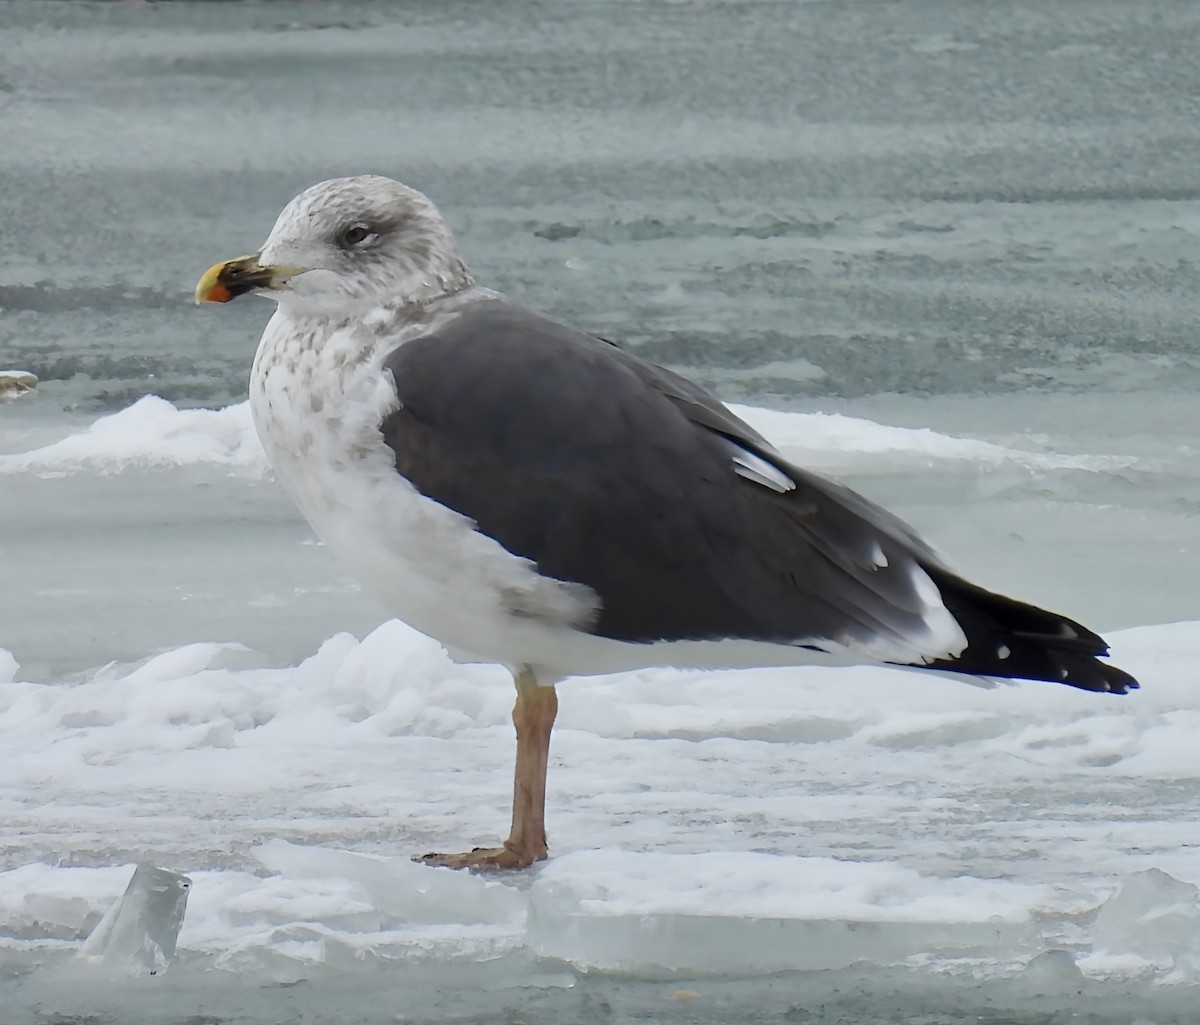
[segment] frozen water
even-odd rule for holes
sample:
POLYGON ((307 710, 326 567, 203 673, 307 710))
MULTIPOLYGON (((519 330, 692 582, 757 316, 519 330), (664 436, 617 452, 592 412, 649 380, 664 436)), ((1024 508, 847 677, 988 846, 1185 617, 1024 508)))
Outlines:
POLYGON ((268 868, 281 875, 304 879, 350 880, 367 896, 367 902, 393 924, 486 926, 507 923, 523 915, 524 903, 512 889, 490 879, 463 873, 429 872, 408 857, 381 858, 328 849, 305 847, 276 840, 254 849, 254 856, 268 868))
POLYGON ((886 862, 866 863, 754 853, 651 854, 599 850, 566 855, 542 871, 532 889, 528 943, 540 953, 590 967, 638 972, 667 971, 751 974, 839 969, 864 961, 888 965, 919 957, 1017 959, 1037 940, 1028 911, 1042 895, 1036 887, 978 879, 934 879, 886 862))
POLYGON ((1200 538, 1196 244, 1195 4, 1068 0, 1003 5, 743 2, 526 4, 50 4, 7 0, 0 18, 0 364, 35 372, 39 388, 0 412, 0 1019, 6 1025, 461 1021, 1194 1025, 1199 997, 1195 935, 1200 538), (496 839, 504 830, 511 773, 510 680, 497 668, 462 665, 381 613, 337 570, 269 478, 243 402, 248 363, 267 305, 194 310, 189 291, 203 267, 256 246, 289 196, 322 176, 368 171, 393 174, 429 191, 446 211, 480 280, 683 371, 732 401, 796 460, 845 480, 907 518, 967 576, 1095 624, 1146 689, 1121 701, 1027 683, 975 689, 954 680, 874 669, 706 674, 658 670, 565 686, 550 778, 551 863, 512 880, 485 880, 409 865, 407 854, 496 839), (194 881, 171 970, 148 979, 95 970, 77 956, 139 861, 176 867, 194 881))
POLYGON ((258 980, 259 985, 336 985, 340 973, 365 974, 384 991, 428 963, 460 966, 464 1002, 500 984, 484 966, 505 964, 504 979, 541 992, 576 992, 590 972, 647 980, 686 979, 689 992, 724 979, 812 975, 795 987, 864 985, 865 964, 953 994, 959 980, 1027 1006, 1071 997, 1097 1009, 1126 998, 1160 1009, 1196 987, 1196 887, 1200 869, 1192 839, 1200 765, 1190 752, 1200 723, 1191 667, 1200 648, 1200 622, 1116 632, 1115 658, 1153 685, 1123 701, 1030 682, 978 690, 953 679, 876 668, 696 673, 658 669, 565 685, 550 774, 551 862, 514 879, 496 880, 415 866, 405 856, 456 843, 486 842, 504 827, 513 742, 507 716, 512 685, 497 667, 453 664, 435 643, 393 621, 360 641, 339 634, 296 667, 261 666, 242 648, 211 644, 174 649, 133 667, 107 666, 68 686, 14 681, 0 690, 0 738, 17 771, 0 782, 0 807, 19 839, 0 878, 3 956, 22 968, 20 995, 48 1008, 72 1008, 53 955, 70 950, 107 904, 117 877, 105 867, 138 851, 168 853, 194 880, 172 976, 258 980))
POLYGON ((80 948, 80 954, 86 959, 110 969, 117 968, 132 974, 158 974, 166 970, 175 955, 178 935, 184 919, 191 880, 186 876, 142 862, 136 868, 124 893, 116 899, 80 948))
POLYGON ((1132 874, 1122 885, 1119 891, 1101 906, 1093 928, 1093 945, 1099 961, 1104 954, 1117 960, 1124 954, 1148 961, 1152 967, 1172 969, 1179 978, 1193 981, 1200 977, 1200 889, 1196 884, 1179 880, 1155 867, 1132 874))

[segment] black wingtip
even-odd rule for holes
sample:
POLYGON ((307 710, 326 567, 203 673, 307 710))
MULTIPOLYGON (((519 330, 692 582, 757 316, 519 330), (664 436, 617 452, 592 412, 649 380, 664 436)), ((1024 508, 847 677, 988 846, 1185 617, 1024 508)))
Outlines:
POLYGON ((1107 693, 1124 695, 1132 691, 1140 689, 1140 684, 1136 678, 1115 666, 1097 661, 1096 664, 1100 669, 1105 679, 1107 693))
POLYGON ((1108 654, 1108 647, 1100 636, 1066 617, 987 591, 944 572, 937 581, 947 607, 963 629, 968 645, 956 658, 943 660, 930 667, 974 675, 1053 682, 1092 692, 1124 695, 1141 687, 1131 674, 1100 659, 1108 654))

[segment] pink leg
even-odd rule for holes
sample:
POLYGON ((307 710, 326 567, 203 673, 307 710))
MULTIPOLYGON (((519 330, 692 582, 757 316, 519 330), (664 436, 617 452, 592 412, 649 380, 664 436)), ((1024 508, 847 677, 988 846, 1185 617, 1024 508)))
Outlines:
POLYGON ((544 820, 546 781, 550 738, 557 711, 557 697, 554 686, 540 686, 531 671, 524 669, 515 676, 517 695, 512 716, 517 738, 512 825, 508 839, 499 848, 477 848, 462 854, 430 854, 413 859, 429 865, 485 871, 524 868, 548 857, 544 820))

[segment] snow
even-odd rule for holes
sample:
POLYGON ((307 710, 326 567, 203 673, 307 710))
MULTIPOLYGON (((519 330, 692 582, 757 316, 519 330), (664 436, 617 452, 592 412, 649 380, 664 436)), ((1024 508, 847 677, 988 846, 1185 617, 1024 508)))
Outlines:
POLYGON ((0 779, 0 810, 11 828, 6 871, 0 873, 0 952, 34 962, 79 946, 128 880, 130 860, 152 860, 193 880, 178 951, 192 965, 290 983, 340 964, 387 964, 431 956, 467 964, 520 955, 589 970, 710 975, 846 969, 859 962, 944 972, 1018 973, 1038 954, 1067 948, 1074 970, 1092 979, 1160 978, 1162 985, 1200 986, 1195 886, 1200 870, 1194 835, 1200 765, 1188 743, 1200 730, 1200 706, 1192 668, 1200 649, 1200 622, 1141 628, 1114 634, 1114 658, 1146 680, 1144 691, 1122 699, 1029 682, 972 688, 956 678, 875 668, 695 672, 661 669, 564 684, 548 785, 552 861, 521 876, 499 880, 418 866, 407 855, 491 839, 503 828, 511 773, 510 681, 501 668, 453 663, 437 644, 393 620, 361 640, 335 635, 298 666, 273 666, 240 645, 192 644, 132 665, 107 665, 75 681, 0 686, 0 739, 12 767, 0 779))
MULTIPOLYGON (((101 417, 85 429, 29 451, 0 455, 0 474, 32 473, 41 476, 57 476, 81 471, 106 474, 136 469, 210 465, 245 473, 263 473, 267 464, 252 423, 248 401, 218 409, 180 409, 160 397, 146 396, 119 412, 101 417)), ((896 427, 845 415, 824 413, 787 413, 747 406, 731 407, 800 465, 821 472, 851 469, 884 455, 929 466, 940 461, 981 463, 985 465, 1051 469, 1112 470, 1133 464, 1131 458, 1109 455, 1074 455, 1007 447, 980 440, 950 436, 930 430, 896 427)))
POLYGON ((211 464, 245 472, 263 472, 266 461, 252 424, 247 402, 219 409, 179 409, 165 399, 147 395, 121 411, 98 419, 85 430, 30 451, 0 456, 0 474, 32 472, 42 476, 57 476, 79 471, 111 473, 133 468, 163 468, 199 464, 211 464))
POLYGON ((877 465, 880 456, 887 456, 893 469, 915 464, 928 467, 940 463, 967 462, 991 468, 1006 466, 1049 469, 1113 470, 1133 464, 1131 459, 1113 455, 1077 455, 1013 448, 975 439, 954 437, 931 430, 898 427, 833 413, 800 414, 735 405, 733 409, 799 465, 820 472, 845 471, 867 465, 877 465))

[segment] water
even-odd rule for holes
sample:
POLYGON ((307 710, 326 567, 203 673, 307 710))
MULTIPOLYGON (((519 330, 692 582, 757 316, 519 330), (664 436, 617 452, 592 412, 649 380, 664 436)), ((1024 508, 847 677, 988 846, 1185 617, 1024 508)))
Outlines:
MULTIPOLYGON (((800 459, 841 476, 912 521, 968 576, 1110 630, 1199 619, 1200 477, 1194 398, 1200 375, 1194 252, 1200 227, 1195 4, 1074 1, 999 4, 754 2, 54 4, 11 0, 0 9, 0 364, 39 375, 38 395, 0 407, 0 453, 29 453, 156 394, 183 410, 239 403, 267 303, 195 309, 189 292, 205 266, 256 248, 288 197, 324 176, 371 171, 403 178, 441 204, 478 279, 687 373, 731 400, 801 414, 824 411, 855 418, 843 437, 801 418, 763 425, 800 459), (906 435, 890 451, 872 447, 863 419, 1094 463, 961 456, 906 435)), ((348 981, 364 948, 337 934, 321 963, 276 948, 332 926, 255 897, 270 872, 250 851, 271 836, 384 855, 493 827, 507 772, 503 681, 494 697, 448 700, 414 726, 400 713, 429 693, 344 680, 363 723, 384 737, 355 780, 339 774, 363 742, 345 705, 305 691, 325 718, 311 721, 270 695, 309 679, 294 667, 340 630, 366 636, 381 614, 329 560, 262 469, 238 414, 194 424, 168 408, 129 419, 88 458, 0 471, 0 645, 14 654, 43 717, 25 720, 14 697, 6 729, 27 762, 3 788, 4 868, 52 873, 21 886, 63 917, 2 903, 12 1022, 94 1013, 99 1020, 332 1021, 493 1017, 498 1004, 526 1020, 1048 1021, 1189 1022, 1196 987, 1084 959, 1092 914, 1132 871, 1156 868, 1185 883, 1200 880, 1185 824, 1197 818, 1190 753, 1167 735, 1189 711, 1184 668, 1200 653, 1190 634, 1120 638, 1130 657, 1174 682, 1160 704, 1099 708, 1031 697, 1008 726, 919 725, 944 707, 894 705, 879 686, 880 720, 788 728, 800 712, 765 702, 761 720, 702 719, 656 680, 621 683, 639 729, 714 752, 717 766, 755 765, 732 790, 710 763, 668 751, 660 805, 638 794, 639 732, 581 715, 563 749, 557 828, 565 865, 592 846, 697 854, 707 848, 899 864, 934 876, 1022 880, 1074 896, 1021 906, 1039 926, 969 970, 928 970, 901 944, 897 961, 762 977, 747 963, 698 978, 642 978, 672 967, 596 969, 587 925, 576 947, 514 939, 491 966, 462 955, 463 920, 429 963, 407 946, 363 987, 348 981), (148 856, 196 878, 176 965, 149 990, 58 970, 53 959, 85 933, 122 885, 53 871, 116 872, 148 856), (759 746, 782 729, 797 794, 820 795, 822 763, 851 773, 836 802, 791 835, 777 826, 791 807, 764 803, 759 746), (189 663, 150 675, 173 696, 159 720, 121 697, 127 664, 201 640, 245 645, 221 656, 232 689, 189 663), (408 757, 454 767, 462 790, 424 803, 408 757), (244 950, 254 969, 211 971, 245 936, 226 921, 242 914, 246 929, 294 934, 244 950), (597 781, 572 749, 633 767, 597 781), (876 797, 871 772, 898 791, 859 817, 856 793, 876 797), (1053 853, 1082 829, 1093 863, 1053 853), (911 722, 912 750, 869 731, 911 722), (291 724, 252 755, 259 720, 291 724), (993 785, 985 776, 1000 756, 1017 760, 993 785), (728 830, 746 803, 761 817, 728 830), (1071 951, 1070 970, 1052 957, 1054 942, 1071 951), (179 801, 202 810, 189 826, 179 801)), ((946 690, 947 708, 1002 709, 994 695, 946 690)), ((454 673, 422 654, 415 666, 462 687, 491 677, 454 673)), ((564 692, 563 707, 601 708, 583 686, 564 692)), ((753 950, 761 938, 716 932, 713 942, 753 950)), ((701 708, 728 699, 728 683, 698 695, 701 708)), ((376 646, 363 664, 385 666, 397 649, 376 646)))

